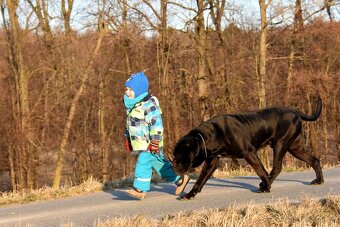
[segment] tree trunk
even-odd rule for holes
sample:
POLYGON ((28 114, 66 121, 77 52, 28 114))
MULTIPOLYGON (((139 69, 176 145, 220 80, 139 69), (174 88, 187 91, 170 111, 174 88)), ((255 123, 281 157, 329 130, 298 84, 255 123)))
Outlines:
MULTIPOLYGON (((286 105, 289 105, 291 97, 293 94, 293 85, 294 69, 294 65, 295 61, 298 38, 297 36, 299 32, 301 32, 303 28, 303 22, 302 13, 301 0, 296 0, 295 7, 294 18, 294 22, 292 34, 290 43, 289 47, 288 62, 288 67, 287 84, 285 101, 286 105)), ((289 155, 290 156, 286 156, 287 164, 288 165, 293 166, 296 164, 296 160, 293 156, 289 155)))
POLYGON ((201 117, 200 121, 205 121, 210 118, 209 111, 208 88, 209 90, 209 79, 206 73, 207 66, 206 65, 206 35, 204 17, 204 4, 203 0, 197 0, 197 5, 198 9, 196 25, 196 39, 198 59, 198 79, 197 77, 198 85, 198 91, 199 101, 200 105, 201 117))
POLYGON ((53 187, 55 188, 59 188, 60 184, 63 164, 63 162, 66 150, 66 146, 68 142, 69 135, 77 106, 78 102, 84 91, 88 77, 92 68, 92 65, 95 58, 98 54, 99 49, 101 46, 101 44, 103 37, 106 33, 106 29, 104 29, 99 31, 99 36, 97 40, 95 48, 91 57, 87 65, 87 67, 82 77, 80 82, 80 86, 77 91, 72 100, 64 128, 62 138, 60 144, 58 155, 55 167, 55 171, 53 183, 53 187))
POLYGON ((171 48, 169 41, 168 26, 167 19, 168 21, 167 14, 168 0, 160 0, 161 4, 161 14, 160 20, 161 20, 159 32, 159 36, 160 38, 158 44, 157 52, 159 80, 159 90, 161 93, 161 99, 170 101, 171 105, 163 105, 164 113, 167 117, 165 119, 166 128, 165 132, 170 132, 164 134, 165 139, 166 137, 165 145, 169 146, 171 144, 178 138, 179 128, 178 120, 179 118, 179 111, 173 109, 179 105, 176 105, 176 98, 172 94, 174 93, 169 92, 173 86, 175 86, 173 79, 171 80, 169 69, 170 54, 171 48))
POLYGON ((64 0, 61 1, 61 6, 63 18, 65 33, 66 36, 70 35, 72 31, 70 24, 71 14, 73 6, 73 4, 74 0, 67 0, 67 5, 64 0))
MULTIPOLYGON (((129 52, 128 49, 129 51, 130 42, 131 42, 128 36, 126 35, 126 36, 123 41, 123 50, 125 58, 126 67, 128 74, 132 74, 131 67, 129 52)), ((126 0, 122 0, 122 8, 123 6, 122 18, 124 33, 124 34, 129 34, 127 32, 128 29, 127 26, 127 22, 128 18, 127 17, 127 13, 128 13, 126 0)))
POLYGON ((265 89, 266 81, 266 65, 267 43, 267 18, 266 14, 267 12, 267 8, 271 1, 267 4, 266 5, 265 0, 259 0, 260 7, 261 23, 261 28, 259 40, 259 51, 258 68, 257 66, 258 72, 258 81, 259 103, 259 108, 261 109, 266 107, 266 87, 265 89))
POLYGON ((225 38, 223 34, 222 23, 222 18, 224 13, 225 3, 226 5, 226 0, 221 0, 216 1, 212 0, 208 0, 210 7, 210 15, 212 19, 214 25, 217 32, 222 45, 225 49, 227 47, 227 43, 225 38), (216 10, 216 14, 215 12, 216 10))
MULTIPOLYGON (((267 7, 271 4, 271 0, 266 4, 265 0, 259 0, 260 9, 261 21, 261 28, 259 40, 259 53, 257 71, 258 88, 259 104, 259 108, 261 109, 266 107, 266 65, 267 43, 267 17, 266 15, 267 11, 267 7)), ((260 155, 265 167, 269 168, 269 161, 267 149, 262 149, 261 155, 260 155)))
MULTIPOLYGON (((336 4, 332 2, 334 1, 332 0, 324 0, 324 6, 327 12, 329 18, 332 23, 333 21, 333 16, 331 12, 331 8, 333 4, 336 4)), ((337 4, 339 4, 338 2, 337 4)))
POLYGON ((101 80, 99 86, 99 98, 98 117, 98 121, 100 140, 100 144, 102 155, 102 174, 103 182, 106 182, 108 179, 108 138, 107 131, 105 127, 105 123, 104 118, 105 120, 104 106, 105 102, 104 97, 104 80, 102 74, 101 76, 101 80))
POLYGON ((29 114, 30 114, 29 96, 28 79, 28 71, 26 68, 23 55, 23 51, 24 31, 20 28, 19 21, 16 11, 18 7, 18 1, 8 0, 6 2, 8 10, 9 20, 9 29, 8 34, 10 50, 10 63, 12 67, 15 83, 16 94, 17 112, 19 115, 20 122, 18 122, 18 127, 19 131, 18 134, 21 141, 19 150, 21 151, 17 158, 21 159, 20 165, 21 179, 20 185, 21 185, 20 189, 29 188, 35 188, 36 162, 36 150, 33 145, 34 137, 32 130, 29 114))
POLYGON ((11 145, 9 145, 8 152, 9 153, 8 158, 10 169, 10 180, 11 186, 13 191, 17 190, 16 175, 14 160, 14 153, 13 149, 11 145))
POLYGON ((327 121, 328 123, 327 114, 327 105, 325 105, 323 106, 322 115, 322 125, 323 133, 322 133, 324 138, 323 139, 324 143, 323 150, 322 158, 325 159, 325 163, 328 163, 328 132, 327 121))
MULTIPOLYGON (((318 139, 316 128, 316 126, 314 122, 310 122, 309 127, 310 128, 309 132, 310 142, 312 154, 319 158, 320 158, 320 153, 318 147, 318 139)), ((313 111, 311 102, 310 95, 306 95, 308 96, 308 109, 310 113, 313 111)))
POLYGON ((45 0, 36 0, 36 4, 33 4, 32 0, 28 0, 26 1, 30 4, 31 8, 36 15, 39 22, 39 26, 41 29, 43 33, 43 39, 48 50, 51 50, 53 45, 53 35, 51 29, 49 20, 50 16, 49 16, 46 5, 45 0))
POLYGON ((337 137, 336 142, 336 148, 338 160, 337 162, 339 165, 340 161, 340 127, 337 123, 336 128, 336 139, 337 137))
MULTIPOLYGON (((224 54, 225 57, 227 55, 226 50, 227 46, 227 42, 223 33, 222 24, 222 19, 224 12, 226 1, 227 0, 216 1, 212 0, 208 0, 210 7, 210 15, 211 17, 217 33, 223 48, 224 54)), ((240 164, 236 158, 232 158, 231 164, 230 167, 231 170, 239 169, 240 168, 240 164)), ((225 72, 223 77, 225 86, 225 94, 226 98, 229 94, 230 95, 228 91, 228 79, 227 77, 225 72)), ((228 101, 231 98, 229 97, 224 100, 225 109, 228 113, 229 106, 228 101)), ((208 70, 212 72, 211 75, 214 78, 216 78, 215 74, 212 70, 208 70)), ((208 64, 209 68, 212 68, 212 66, 208 60, 208 64)))
POLYGON ((333 100, 334 112, 334 121, 336 129, 336 133, 335 137, 336 143, 336 151, 338 159, 337 162, 339 165, 340 161, 340 124, 339 126, 340 118, 340 106, 338 102, 336 97, 335 96, 333 100))
POLYGON ((290 100, 290 96, 292 95, 292 89, 294 70, 294 65, 296 54, 297 45, 298 39, 297 35, 303 30, 304 24, 302 15, 302 11, 301 0, 296 0, 294 18, 293 32, 292 33, 291 40, 289 48, 288 69, 287 84, 286 100, 286 104, 288 104, 290 100))

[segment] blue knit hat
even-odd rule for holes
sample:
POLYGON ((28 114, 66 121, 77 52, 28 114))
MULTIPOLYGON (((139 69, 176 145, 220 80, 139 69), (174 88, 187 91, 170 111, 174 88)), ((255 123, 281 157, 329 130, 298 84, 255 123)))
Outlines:
POLYGON ((128 87, 132 89, 133 90, 135 94, 135 98, 144 93, 147 92, 149 87, 148 80, 144 72, 138 72, 140 73, 133 74, 128 78, 125 84, 125 87, 128 87))

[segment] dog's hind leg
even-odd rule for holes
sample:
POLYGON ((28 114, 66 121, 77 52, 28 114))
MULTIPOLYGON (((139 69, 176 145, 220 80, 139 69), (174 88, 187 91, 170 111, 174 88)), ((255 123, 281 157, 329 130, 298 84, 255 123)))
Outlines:
POLYGON ((322 184, 324 181, 320 160, 308 152, 305 147, 303 140, 301 136, 299 136, 294 142, 289 149, 289 153, 293 154, 292 155, 300 160, 305 162, 311 166, 314 170, 316 175, 316 179, 315 179, 310 183, 313 184, 322 184))
POLYGON ((253 168, 262 181, 260 184, 260 188, 259 188, 258 192, 262 193, 263 192, 270 192, 270 189, 269 176, 256 152, 252 151, 247 153, 244 158, 253 168))
POLYGON ((271 185, 282 170, 283 164, 283 159, 285 155, 287 152, 288 148, 291 143, 287 142, 285 143, 281 142, 284 141, 283 139, 282 141, 278 142, 276 142, 273 146, 273 165, 272 169, 270 173, 270 180, 269 178, 270 185, 271 185))

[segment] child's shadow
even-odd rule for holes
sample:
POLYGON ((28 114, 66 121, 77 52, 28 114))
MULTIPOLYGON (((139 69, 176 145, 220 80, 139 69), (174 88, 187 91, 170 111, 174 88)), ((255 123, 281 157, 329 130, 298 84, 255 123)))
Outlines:
MULTIPOLYGON (((175 184, 164 183, 160 183, 158 184, 152 184, 149 193, 155 191, 162 193, 173 195, 174 195, 175 189, 176 188, 175 184)), ((104 192, 109 193, 113 196, 112 200, 127 200, 125 201, 134 200, 138 200, 138 199, 131 197, 124 191, 128 189, 119 189, 115 190, 108 190, 104 192)))

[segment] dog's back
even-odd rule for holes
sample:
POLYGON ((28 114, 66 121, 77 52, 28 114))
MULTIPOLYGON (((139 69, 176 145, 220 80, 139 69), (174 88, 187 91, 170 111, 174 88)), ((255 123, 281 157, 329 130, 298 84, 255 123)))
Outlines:
POLYGON ((291 118, 293 114, 296 114, 301 120, 306 121, 314 121, 318 119, 321 113, 322 109, 322 101, 320 96, 317 96, 317 103, 314 112, 310 115, 308 115, 296 109, 289 108, 285 107, 275 107, 267 108, 255 111, 242 113, 238 114, 229 114, 224 116, 226 116, 233 117, 243 123, 258 122, 262 119, 267 121, 270 120, 280 120, 286 117, 287 116, 291 116, 291 118))

